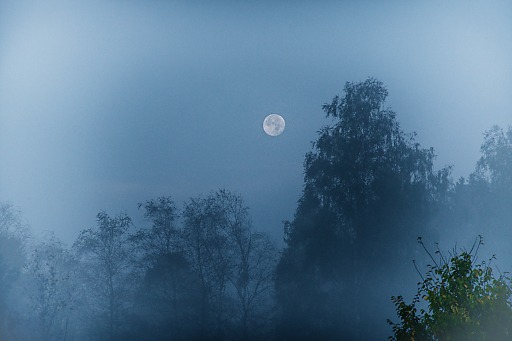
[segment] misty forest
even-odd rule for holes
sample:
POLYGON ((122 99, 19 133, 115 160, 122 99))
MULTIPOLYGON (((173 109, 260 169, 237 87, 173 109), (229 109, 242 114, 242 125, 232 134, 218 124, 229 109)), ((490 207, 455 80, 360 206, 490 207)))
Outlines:
POLYGON ((512 283, 508 276, 512 262, 512 127, 482 127, 481 156, 469 177, 453 180, 451 167, 434 168, 435 151, 416 142, 415 133, 403 132, 394 111, 384 104, 388 93, 382 82, 370 77, 362 82, 348 82, 340 95, 321 107, 330 123, 321 128, 310 152, 305 151, 303 189, 292 220, 283 222, 285 247, 252 224, 249 209, 237 189, 220 189, 176 204, 172 194, 136 203, 147 224, 139 227, 123 212, 98 212, 95 225, 81 232, 72 245, 66 245, 51 233, 36 237, 17 208, 6 202, 0 204, 0 340, 220 340, 512 340, 512 283), (493 255, 494 248, 506 253, 493 255))

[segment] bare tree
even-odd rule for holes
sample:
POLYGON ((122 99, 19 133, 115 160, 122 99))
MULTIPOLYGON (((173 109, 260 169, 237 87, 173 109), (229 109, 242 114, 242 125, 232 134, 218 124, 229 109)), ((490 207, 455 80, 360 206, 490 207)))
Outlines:
POLYGON ((272 276, 278 256, 275 246, 266 234, 253 232, 247 207, 240 195, 224 190, 220 190, 204 198, 191 199, 186 205, 183 214, 185 218, 184 237, 187 248, 187 257, 200 280, 202 296, 201 318, 202 336, 209 329, 213 328, 215 337, 223 340, 228 332, 237 339, 247 340, 256 334, 257 330, 261 332, 267 327, 272 303, 270 292, 272 287, 272 276))
POLYGON ((222 339, 223 328, 227 325, 224 320, 226 316, 224 310, 226 286, 228 280, 227 273, 229 266, 230 253, 224 212, 213 194, 205 198, 191 199, 185 206, 183 214, 185 219, 183 234, 185 245, 185 254, 191 265, 192 269, 200 281, 200 310, 199 319, 200 339, 206 338, 208 333, 214 329, 217 338, 222 339))
POLYGON ((142 256, 142 260, 145 266, 149 266, 162 255, 179 251, 181 240, 177 226, 177 220, 179 216, 178 211, 173 200, 169 197, 160 197, 155 200, 151 200, 138 204, 139 209, 143 206, 145 210, 144 217, 145 220, 152 222, 152 226, 148 229, 142 228, 137 231, 130 239, 142 256))
POLYGON ((197 331, 198 320, 197 316, 200 286, 198 284, 197 276, 192 271, 188 260, 184 257, 182 235, 177 225, 178 211, 171 197, 160 197, 155 200, 151 200, 138 204, 139 208, 145 208, 144 219, 153 223, 150 228, 140 228, 130 239, 137 251, 141 281, 136 297, 132 320, 132 325, 137 325, 137 332, 151 338, 153 340, 186 340, 194 337, 197 331))
POLYGON ((111 219, 103 210, 97 216, 97 229, 89 229, 82 231, 74 246, 82 261, 82 271, 85 277, 87 286, 91 293, 92 306, 99 310, 100 326, 106 324, 106 333, 111 341, 116 339, 120 330, 122 314, 129 304, 129 295, 131 287, 131 264, 129 254, 128 229, 131 225, 131 219, 123 213, 111 219))
POLYGON ((239 340, 248 340, 257 336, 264 337, 270 331, 273 308, 272 289, 273 291, 273 275, 278 257, 278 253, 274 242, 265 234, 247 230, 233 234, 235 244, 237 247, 237 252, 236 263, 229 278, 233 286, 236 290, 236 296, 238 303, 238 327, 241 333, 239 340))
POLYGON ((37 338, 42 341, 57 339, 65 339, 67 335, 67 328, 73 301, 74 289, 74 284, 72 281, 72 274, 75 263, 70 253, 60 241, 52 233, 48 237, 36 244, 30 255, 29 261, 26 267, 25 289, 30 299, 30 309, 33 315, 33 320, 37 322, 37 338))

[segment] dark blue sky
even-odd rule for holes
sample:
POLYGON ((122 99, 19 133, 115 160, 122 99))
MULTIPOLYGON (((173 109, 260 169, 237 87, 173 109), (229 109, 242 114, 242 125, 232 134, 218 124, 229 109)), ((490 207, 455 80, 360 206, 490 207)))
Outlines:
POLYGON ((8 201, 20 208, 34 231, 52 230, 67 242, 73 242, 80 230, 94 226, 96 214, 103 209, 112 215, 126 210, 137 225, 142 218, 136 203, 170 194, 179 205, 187 198, 221 188, 240 192, 250 207, 255 227, 282 238, 282 220, 291 219, 302 188, 303 155, 309 150, 319 128, 329 123, 320 107, 341 92, 346 81, 362 81, 371 76, 383 81, 390 93, 387 103, 397 112, 397 118, 406 132, 416 131, 423 147, 434 147, 439 156, 435 166, 454 165, 454 178, 469 175, 477 161, 483 132, 495 124, 505 127, 512 124, 512 7, 511 1, 236 1, 4 1, 0 3, 0 201, 8 201), (262 122, 269 113, 279 113, 287 121, 284 134, 273 138, 263 133, 262 122))

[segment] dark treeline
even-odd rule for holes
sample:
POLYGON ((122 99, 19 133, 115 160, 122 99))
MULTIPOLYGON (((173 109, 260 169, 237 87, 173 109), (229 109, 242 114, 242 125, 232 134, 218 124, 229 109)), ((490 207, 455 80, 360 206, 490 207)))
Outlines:
MULTIPOLYGON (((278 252, 274 243, 266 234, 253 231, 247 208, 239 195, 220 190, 207 196, 189 199, 180 212, 170 197, 162 197, 138 205, 144 212, 144 216, 151 224, 151 228, 135 228, 126 213, 111 217, 105 212, 98 213, 96 227, 82 231, 69 250, 52 235, 42 240, 22 241, 23 237, 2 235, 1 242, 14 243, 10 248, 2 249, 4 255, 19 260, 26 256, 26 264, 2 262, 2 284, 11 286, 2 291, 2 340, 235 340, 268 339, 272 332, 274 307, 272 298, 273 274, 278 258, 278 252)), ((11 207, 3 205, 4 213, 14 213, 11 207)))
MULTIPOLYGON (((484 135, 481 158, 470 176, 453 182, 450 167, 434 170, 434 150, 422 148, 415 140, 415 134, 403 133, 393 111, 385 106, 387 91, 381 82, 371 78, 361 83, 347 83, 342 97, 337 96, 322 108, 333 123, 322 128, 304 162, 304 186, 293 220, 284 223, 286 247, 279 251, 270 236, 253 228, 248 210, 239 194, 223 190, 187 200, 179 209, 170 197, 161 197, 138 204, 148 227, 136 227, 126 214, 111 215, 103 211, 98 213, 95 227, 82 231, 70 248, 50 234, 43 238, 34 238, 23 224, 19 213, 8 204, 0 204, 0 340, 6 340, 329 340, 385 340, 392 332, 385 320, 396 315, 391 295, 413 295, 418 278, 411 261, 415 258, 419 267, 426 265, 427 260, 416 242, 420 235, 427 243, 446 239, 464 242, 480 234, 499 251, 498 258, 512 259, 512 126, 505 131, 495 126, 484 135)), ((511 263, 504 262, 504 271, 510 270, 511 263)))

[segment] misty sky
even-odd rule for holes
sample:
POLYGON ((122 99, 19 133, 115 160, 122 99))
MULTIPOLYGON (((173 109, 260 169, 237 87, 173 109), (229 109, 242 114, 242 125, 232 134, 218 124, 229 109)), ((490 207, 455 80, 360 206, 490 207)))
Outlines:
POLYGON ((139 226, 142 214, 136 204, 160 196, 172 196, 180 207, 183 200, 221 188, 239 192, 250 207, 255 227, 282 239, 282 220, 291 219, 303 186, 303 160, 320 127, 331 122, 320 107, 341 92, 346 81, 360 82, 371 76, 383 81, 390 93, 387 102, 397 113, 397 118, 406 132, 416 131, 423 147, 434 147, 438 156, 435 166, 454 165, 454 178, 469 175, 477 161, 483 132, 495 124, 505 127, 512 124, 512 1, 84 1, 41 1, 5 0, 0 3, 0 201, 7 201, 22 210, 24 217, 36 232, 51 230, 70 244, 81 230, 95 226, 95 215, 104 208, 111 216, 125 210, 139 226), (269 137, 261 128, 265 116, 276 112, 286 119, 286 130, 278 137, 269 137))

